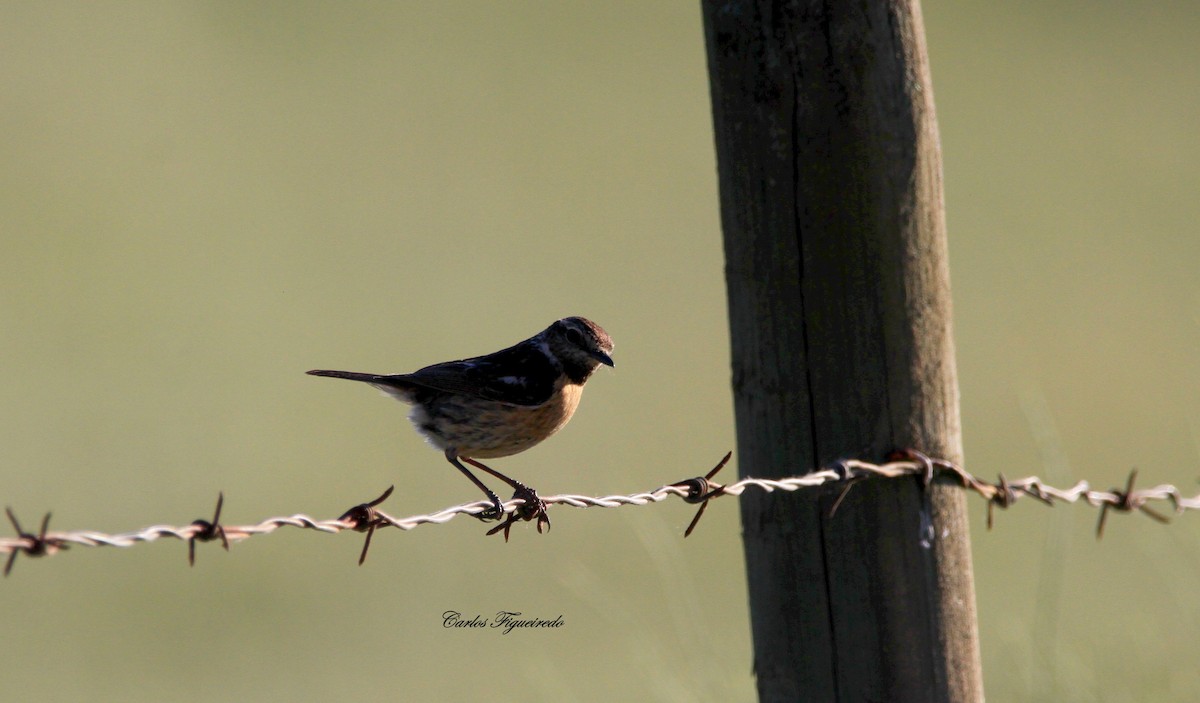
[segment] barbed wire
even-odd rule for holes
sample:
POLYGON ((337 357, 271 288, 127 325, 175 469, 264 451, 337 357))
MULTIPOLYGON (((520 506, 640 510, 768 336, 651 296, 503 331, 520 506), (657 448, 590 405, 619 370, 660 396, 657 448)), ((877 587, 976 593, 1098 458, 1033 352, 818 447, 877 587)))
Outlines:
MULTIPOLYGON (((683 536, 690 536, 713 498, 739 496, 751 488, 771 493, 777 490, 789 492, 836 483, 845 486, 829 510, 832 517, 852 487, 865 479, 918 476, 926 488, 935 480, 947 481, 973 492, 988 501, 987 526, 992 529, 995 507, 1006 509, 1026 495, 1045 504, 1085 502, 1100 509, 1096 538, 1102 537, 1109 511, 1128 512, 1139 511, 1162 523, 1170 520, 1147 504, 1168 503, 1175 513, 1200 509, 1200 495, 1186 498, 1176 486, 1165 484, 1145 489, 1134 489, 1138 471, 1131 470, 1124 489, 1094 490, 1083 480, 1068 488, 1054 488, 1035 476, 1010 480, 1001 473, 995 483, 978 478, 953 462, 929 457, 913 449, 895 453, 883 465, 850 458, 806 474, 780 479, 746 478, 724 485, 712 480, 733 456, 728 452, 708 474, 665 485, 648 492, 598 497, 569 494, 541 497, 539 502, 516 498, 504 503, 505 520, 486 534, 502 533, 507 541, 513 523, 535 520, 539 533, 550 526, 545 506, 565 505, 577 508, 639 506, 660 503, 673 496, 700 506, 683 536)), ((290 527, 333 533, 351 530, 367 534, 358 563, 364 562, 375 530, 386 526, 408 531, 425 524, 444 524, 460 515, 478 516, 492 506, 488 500, 465 503, 433 513, 396 518, 377 508, 393 492, 391 486, 375 500, 354 506, 337 518, 320 520, 302 514, 268 518, 252 525, 223 525, 219 520, 225 496, 219 494, 213 520, 198 519, 185 526, 156 525, 129 532, 110 534, 87 530, 48 532, 50 513, 45 514, 37 534, 24 531, 11 508, 5 509, 17 536, 0 538, 0 554, 9 554, 3 574, 8 576, 19 553, 32 557, 50 556, 75 545, 127 547, 168 537, 188 542, 189 564, 194 564, 196 543, 220 540, 227 551, 231 543, 290 527)))

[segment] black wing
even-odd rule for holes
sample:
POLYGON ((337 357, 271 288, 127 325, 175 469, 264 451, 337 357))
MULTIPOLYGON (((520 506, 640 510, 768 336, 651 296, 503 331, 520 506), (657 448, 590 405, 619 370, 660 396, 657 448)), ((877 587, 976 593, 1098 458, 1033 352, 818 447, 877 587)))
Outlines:
POLYGON ((542 349, 529 342, 524 342, 513 347, 485 356, 436 364, 421 369, 413 373, 379 377, 378 383, 419 386, 436 390, 525 406, 536 406, 548 401, 555 391, 555 384, 562 371, 542 349))

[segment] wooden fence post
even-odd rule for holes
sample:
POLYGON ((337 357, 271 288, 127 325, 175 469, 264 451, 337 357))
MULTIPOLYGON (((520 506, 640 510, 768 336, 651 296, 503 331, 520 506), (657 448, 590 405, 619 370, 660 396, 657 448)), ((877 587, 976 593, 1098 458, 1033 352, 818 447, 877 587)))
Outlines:
MULTIPOLYGON (((850 456, 879 461, 892 448, 911 447, 958 462, 961 451, 939 145, 920 9, 917 0, 816 1, 760 0, 703 0, 724 231, 739 464, 742 475, 781 477, 850 456)), ((828 511, 841 487, 786 495, 747 494, 741 501, 758 693, 763 701, 979 701, 983 699, 965 499, 960 489, 935 483, 926 494, 918 481, 873 479, 855 486, 833 516, 828 511)))

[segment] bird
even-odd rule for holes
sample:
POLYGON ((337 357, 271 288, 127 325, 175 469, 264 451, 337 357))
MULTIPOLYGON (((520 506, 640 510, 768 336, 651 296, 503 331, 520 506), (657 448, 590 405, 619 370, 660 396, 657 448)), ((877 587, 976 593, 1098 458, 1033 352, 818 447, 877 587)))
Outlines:
MULTIPOLYGON (((505 510, 498 496, 464 465, 463 461, 507 483, 524 502, 520 515, 525 519, 537 518, 539 531, 550 523, 536 491, 477 461, 514 455, 535 446, 565 426, 579 405, 584 385, 599 366, 616 367, 611 356, 614 347, 611 337, 595 322, 576 316, 559 319, 537 334, 508 348, 486 355, 434 364, 409 373, 387 375, 318 369, 307 371, 309 375, 345 379, 367 383, 412 407, 409 418, 417 432, 486 495, 492 506, 476 516, 483 520, 499 519, 505 510)), ((507 528, 516 518, 517 513, 488 534, 507 528)))

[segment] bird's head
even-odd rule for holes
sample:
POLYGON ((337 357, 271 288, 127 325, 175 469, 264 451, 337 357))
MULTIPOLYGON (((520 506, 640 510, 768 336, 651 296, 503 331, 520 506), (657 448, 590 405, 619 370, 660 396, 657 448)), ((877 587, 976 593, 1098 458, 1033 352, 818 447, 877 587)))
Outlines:
POLYGON ((601 364, 613 367, 614 363, 610 355, 613 349, 613 342, 607 333, 597 324, 583 317, 569 317, 556 321, 542 333, 550 351, 563 363, 564 368, 574 381, 581 383, 601 364))

